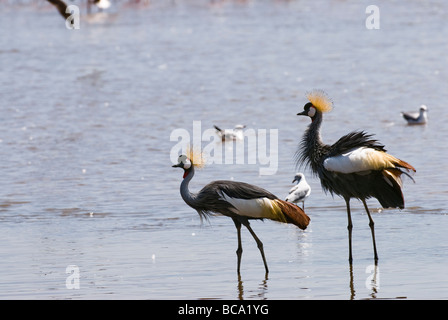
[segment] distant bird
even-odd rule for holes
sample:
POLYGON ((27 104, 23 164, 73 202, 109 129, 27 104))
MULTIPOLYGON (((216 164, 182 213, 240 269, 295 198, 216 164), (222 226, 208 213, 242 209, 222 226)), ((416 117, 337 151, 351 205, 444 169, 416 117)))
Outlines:
POLYGON ((417 124, 426 124, 427 122, 427 113, 428 109, 425 105, 421 105, 419 112, 401 112, 402 116, 406 120, 408 124, 412 125, 417 124))
POLYGON ((55 6, 60 14, 66 19, 71 16, 71 13, 67 13, 67 5, 64 1, 60 0, 46 0, 55 6))
POLYGON ((201 167, 203 163, 202 157, 195 152, 190 151, 188 157, 185 155, 180 155, 178 159, 178 163, 172 166, 184 169, 183 181, 180 186, 180 192, 183 199, 188 205, 197 211, 201 219, 207 218, 214 213, 221 214, 232 218, 237 230, 238 243, 237 256, 238 260, 237 265, 237 271, 240 275, 240 268, 242 252, 241 235, 241 225, 244 225, 249 231, 256 242, 261 254, 265 268, 266 274, 269 272, 264 253, 263 245, 250 226, 249 219, 268 219, 280 222, 293 224, 302 229, 306 229, 310 219, 298 206, 279 199, 271 193, 259 187, 242 182, 222 180, 214 181, 206 185, 199 193, 195 194, 190 192, 188 186, 195 173, 195 167, 201 167))
POLYGON ((296 185, 290 189, 289 194, 286 199, 285 201, 289 202, 294 203, 302 202, 302 208, 304 211, 304 202, 307 197, 311 194, 311 188, 307 182, 303 173, 296 173, 296 174, 292 182, 292 183, 297 182, 297 185, 296 185))
MULTIPOLYGON (((55 6, 60 14, 66 19, 70 17, 71 15, 70 10, 68 13, 67 10, 68 5, 64 1, 60 0, 46 0, 55 6)), ((111 5, 110 1, 108 0, 87 0, 87 3, 88 11, 90 11, 90 7, 91 3, 95 4, 98 8, 102 9, 106 9, 110 7, 111 5)))
POLYGON ((235 140, 243 140, 244 136, 243 129, 247 126, 239 124, 241 125, 236 125, 233 130, 231 129, 226 129, 224 130, 215 125, 214 126, 214 127, 217 131, 217 135, 221 137, 222 141, 235 140))
POLYGON ((108 0, 93 0, 93 2, 98 8, 102 9, 106 9, 110 7, 111 5, 110 1, 108 0))
POLYGON ((302 164, 310 167, 313 173, 319 177, 324 191, 339 195, 345 199, 347 209, 348 221, 349 251, 349 261, 352 265, 352 223, 349 202, 351 198, 356 198, 362 201, 368 216, 373 242, 375 264, 378 260, 374 230, 374 223, 365 200, 373 197, 377 199, 384 208, 404 208, 401 177, 403 173, 409 176, 407 172, 416 171, 414 167, 404 161, 386 153, 384 146, 363 131, 352 132, 342 137, 332 145, 326 145, 321 141, 320 128, 323 117, 323 113, 331 111, 333 103, 323 91, 317 90, 306 94, 310 102, 304 104, 304 110, 296 115, 308 116, 312 121, 304 135, 299 149, 296 154, 298 166, 302 164))

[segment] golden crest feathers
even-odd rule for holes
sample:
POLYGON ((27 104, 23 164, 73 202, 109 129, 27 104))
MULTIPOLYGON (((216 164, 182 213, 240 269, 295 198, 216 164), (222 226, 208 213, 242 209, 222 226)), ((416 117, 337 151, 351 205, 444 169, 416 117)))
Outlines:
POLYGON ((202 168, 205 166, 206 160, 204 155, 200 148, 199 149, 194 147, 188 146, 187 145, 186 154, 186 155, 190 160, 196 168, 202 168))
POLYGON ((313 105, 317 110, 323 113, 330 112, 333 108, 333 102, 323 90, 317 89, 306 93, 307 98, 313 105))

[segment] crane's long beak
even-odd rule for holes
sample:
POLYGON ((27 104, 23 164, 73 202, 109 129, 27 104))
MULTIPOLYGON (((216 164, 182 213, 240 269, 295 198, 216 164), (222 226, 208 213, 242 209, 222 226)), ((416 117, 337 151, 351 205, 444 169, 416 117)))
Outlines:
POLYGON ((180 167, 183 165, 181 163, 177 163, 179 164, 172 165, 172 167, 180 167))
POLYGON ((306 111, 305 110, 299 113, 296 114, 298 115, 307 116, 308 115, 306 111))

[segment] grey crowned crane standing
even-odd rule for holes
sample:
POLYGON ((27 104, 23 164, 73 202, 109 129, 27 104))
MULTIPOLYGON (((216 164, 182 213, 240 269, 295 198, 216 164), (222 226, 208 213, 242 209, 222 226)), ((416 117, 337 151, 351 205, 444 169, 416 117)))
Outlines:
POLYGON ((307 197, 311 194, 311 188, 307 182, 303 173, 296 173, 296 174, 292 182, 298 182, 295 186, 290 189, 289 194, 286 198, 285 201, 289 202, 294 203, 302 202, 302 208, 304 211, 304 202, 307 197))
POLYGON ((238 245, 237 252, 237 271, 240 275, 240 268, 242 252, 241 233, 241 225, 245 226, 255 240, 262 256, 266 274, 269 272, 265 257, 262 243, 256 235, 249 224, 249 220, 254 219, 268 219, 280 222, 290 223, 295 225, 302 229, 306 229, 310 219, 300 208, 295 205, 279 199, 271 193, 259 187, 241 182, 222 180, 211 182, 204 187, 196 194, 189 192, 189 184, 195 173, 195 166, 201 166, 203 160, 192 152, 188 152, 189 156, 184 155, 180 155, 178 159, 178 163, 172 166, 184 169, 183 181, 180 186, 180 192, 183 199, 189 206, 196 210, 201 218, 207 218, 214 213, 217 213, 232 218, 237 230, 238 245))
POLYGON ((426 124, 427 122, 427 113, 428 109, 425 105, 421 105, 419 112, 401 112, 402 115, 409 125, 422 124, 426 124))
POLYGON ((375 239, 374 224, 365 199, 376 198, 384 208, 404 208, 401 177, 403 173, 409 176, 407 172, 416 171, 413 166, 387 153, 384 147, 376 140, 372 139, 372 135, 359 131, 352 132, 342 137, 332 145, 327 145, 322 142, 320 132, 323 117, 323 113, 331 111, 333 104, 324 91, 316 90, 307 94, 309 102, 304 105, 304 110, 296 115, 307 116, 311 119, 311 123, 305 132, 299 149, 296 154, 298 166, 302 164, 310 167, 312 172, 319 177, 324 191, 341 196, 345 199, 348 219, 349 253, 349 261, 352 265, 352 224, 349 201, 352 197, 361 200, 368 215, 373 244, 375 264, 378 260, 375 239))

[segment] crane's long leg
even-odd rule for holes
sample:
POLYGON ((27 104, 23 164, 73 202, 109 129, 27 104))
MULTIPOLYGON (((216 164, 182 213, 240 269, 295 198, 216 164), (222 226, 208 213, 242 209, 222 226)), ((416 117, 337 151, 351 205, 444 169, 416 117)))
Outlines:
POLYGON ((351 265, 353 261, 352 254, 352 232, 353 226, 351 217, 350 206, 349 204, 350 198, 345 198, 347 210, 348 221, 347 230, 348 228, 349 246, 349 262, 351 265))
POLYGON ((242 251, 241 232, 241 223, 238 219, 234 218, 232 218, 237 230, 238 243, 238 247, 236 251, 237 257, 237 273, 240 274, 240 268, 242 252, 243 250, 242 251))
POLYGON ((375 265, 376 265, 378 261, 378 257, 377 253, 375 237, 374 226, 374 222, 372 218, 367 205, 364 199, 362 199, 362 201, 363 203, 369 219, 369 226, 371 230, 372 238, 373 242, 374 254, 375 265))
POLYGON ((250 226, 249 222, 246 218, 245 220, 242 220, 241 222, 249 231, 253 237, 256 242, 261 254, 265 268, 266 274, 270 273, 269 272, 268 267, 266 261, 265 255, 264 253, 263 244, 257 236, 250 226))

